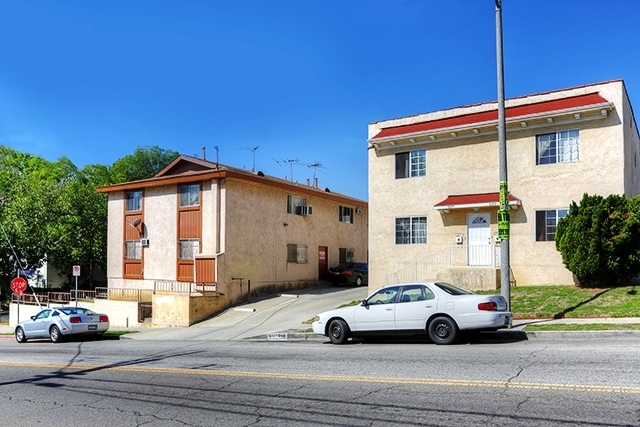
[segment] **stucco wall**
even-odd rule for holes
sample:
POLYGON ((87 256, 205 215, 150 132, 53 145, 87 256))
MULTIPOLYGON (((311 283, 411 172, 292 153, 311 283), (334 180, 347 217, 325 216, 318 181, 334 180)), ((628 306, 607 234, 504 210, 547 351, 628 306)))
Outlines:
MULTIPOLYGON (((605 84, 573 89, 564 93, 555 92, 510 100, 507 105, 535 102, 597 91, 616 106, 606 117, 596 116, 563 124, 551 124, 534 128, 510 129, 507 135, 508 179, 510 194, 522 200, 522 205, 511 211, 510 257, 512 272, 517 285, 544 284, 574 284, 574 277, 564 266, 553 242, 537 242, 535 238, 535 211, 567 208, 573 200, 579 203, 584 193, 604 195, 629 193, 636 183, 625 186, 625 181, 634 180, 637 173, 636 166, 625 160, 624 144, 638 145, 622 128, 624 110, 622 82, 618 81, 605 84), (580 129, 580 158, 578 162, 536 165, 536 134, 571 129, 580 129)), ((369 151, 370 263, 370 291, 385 285, 386 276, 449 245, 454 245, 457 232, 463 234, 466 243, 466 215, 472 213, 489 213, 491 217, 491 236, 497 231, 497 207, 453 210, 447 213, 435 210, 434 205, 453 195, 498 192, 499 184, 497 133, 432 142, 418 141, 410 147, 369 151), (427 244, 395 245, 395 218, 410 216, 427 216, 427 244), (395 153, 422 148, 427 149, 427 172, 425 177, 395 179, 395 153)), ((371 124, 369 130, 370 139, 383 127, 487 109, 486 105, 433 113, 371 124)))

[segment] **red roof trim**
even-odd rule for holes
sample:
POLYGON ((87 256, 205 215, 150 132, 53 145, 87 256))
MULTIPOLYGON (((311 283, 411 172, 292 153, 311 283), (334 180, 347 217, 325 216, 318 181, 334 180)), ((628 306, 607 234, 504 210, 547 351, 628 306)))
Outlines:
MULTIPOLYGON (((454 208, 462 205, 467 206, 482 205, 487 204, 489 205, 494 204, 499 204, 499 193, 495 192, 496 193, 485 193, 475 194, 457 195, 449 196, 444 200, 438 203, 434 206, 435 208, 442 207, 454 208)), ((520 199, 510 194, 508 196, 509 204, 520 204, 520 199)))
MULTIPOLYGON (((386 138, 403 135, 475 124, 497 121, 498 117, 498 113, 497 108, 492 110, 429 121, 406 125, 384 128, 376 135, 371 139, 373 140, 386 138)), ((608 101, 597 93, 588 94, 548 101, 509 107, 505 109, 505 115, 507 119, 565 110, 608 103, 608 101)))

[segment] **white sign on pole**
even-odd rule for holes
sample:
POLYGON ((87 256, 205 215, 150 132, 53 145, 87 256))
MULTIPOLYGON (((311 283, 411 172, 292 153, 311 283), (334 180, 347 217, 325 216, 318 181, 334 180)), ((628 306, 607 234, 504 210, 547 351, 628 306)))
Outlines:
POLYGON ((73 268, 73 276, 80 276, 80 266, 78 265, 74 265, 73 268))

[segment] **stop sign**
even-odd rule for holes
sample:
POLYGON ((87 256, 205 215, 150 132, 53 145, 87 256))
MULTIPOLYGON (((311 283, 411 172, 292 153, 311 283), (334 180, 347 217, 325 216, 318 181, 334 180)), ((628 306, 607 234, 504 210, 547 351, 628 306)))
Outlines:
POLYGON ((16 295, 21 296, 24 291, 25 291, 27 287, 27 283, 25 279, 20 277, 17 277, 11 281, 11 289, 16 295))

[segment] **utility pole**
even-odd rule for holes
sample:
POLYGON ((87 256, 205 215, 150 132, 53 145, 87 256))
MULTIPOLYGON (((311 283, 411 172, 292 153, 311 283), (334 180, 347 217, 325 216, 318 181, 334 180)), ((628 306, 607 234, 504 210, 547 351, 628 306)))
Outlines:
POLYGON ((501 294, 506 300, 508 309, 511 310, 510 295, 510 256, 509 252, 510 220, 508 195, 507 170, 506 120, 505 113, 504 77, 503 54, 502 19, 502 0, 495 0, 496 26, 497 75, 498 105, 498 134, 499 156, 499 195, 500 205, 498 213, 498 236, 500 240, 500 262, 501 294))

